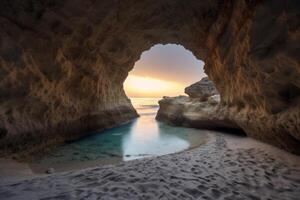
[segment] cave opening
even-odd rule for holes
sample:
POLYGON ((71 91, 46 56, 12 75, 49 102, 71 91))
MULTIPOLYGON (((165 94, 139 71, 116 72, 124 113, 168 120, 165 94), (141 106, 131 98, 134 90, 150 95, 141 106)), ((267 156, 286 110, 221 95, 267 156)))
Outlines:
POLYGON ((219 93, 215 87, 213 82, 208 78, 204 70, 204 62, 198 59, 192 52, 181 45, 169 43, 170 44, 158 44, 154 45, 149 49, 143 52, 129 73, 123 85, 126 94, 140 117, 136 122, 137 126, 142 127, 149 123, 159 123, 155 119, 170 125, 175 125, 191 127, 197 127, 201 129, 213 130, 221 132, 225 132, 237 135, 246 136, 245 132, 237 125, 228 120, 217 122, 212 124, 206 121, 190 121, 182 116, 186 114, 184 110, 185 104, 194 105, 193 109, 199 112, 207 112, 204 110, 215 110, 221 100, 219 93), (172 113, 168 113, 171 109, 172 113))
POLYGON ((194 54, 181 45, 174 44, 168 43, 170 44, 157 44, 142 53, 140 59, 135 64, 133 68, 130 72, 124 83, 124 89, 126 94, 134 103, 136 99, 159 99, 165 96, 173 96, 186 95, 184 91, 186 87, 198 81, 207 76, 204 71, 204 62, 196 58, 194 54))

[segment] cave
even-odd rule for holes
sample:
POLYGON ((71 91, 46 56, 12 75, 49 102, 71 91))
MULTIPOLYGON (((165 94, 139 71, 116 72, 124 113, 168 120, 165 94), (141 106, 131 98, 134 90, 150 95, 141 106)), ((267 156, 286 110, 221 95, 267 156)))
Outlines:
MULTIPOLYGON (((126 122, 138 116, 123 89, 123 82, 143 51, 158 43, 164 44, 171 43, 182 45, 191 51, 199 59, 205 61, 205 71, 220 93, 221 101, 218 116, 235 123, 249 136, 300 155, 300 110, 299 91, 300 85, 299 56, 299 2, 294 0, 278 1, 243 0, 239 1, 219 1, 170 0, 155 2, 148 0, 135 1, 131 0, 122 1, 64 0, 40 1, 22 0, 0 1, 0 119, 0 129, 4 130, 0 140, 1 156, 27 151, 38 151, 45 147, 84 136, 95 130, 102 130, 126 122)), ((211 115, 207 120, 212 121, 217 117, 211 115)))

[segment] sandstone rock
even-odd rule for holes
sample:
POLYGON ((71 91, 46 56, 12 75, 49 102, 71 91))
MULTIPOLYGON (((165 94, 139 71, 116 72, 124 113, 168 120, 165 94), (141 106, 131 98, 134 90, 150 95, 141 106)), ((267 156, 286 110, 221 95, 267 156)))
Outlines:
POLYGON ((15 152, 32 151, 31 147, 46 146, 84 135, 91 131, 109 127, 131 119, 137 116, 123 90, 123 82, 143 51, 158 43, 172 43, 181 44, 193 52, 195 56, 205 62, 205 71, 213 82, 220 94, 224 112, 250 136, 294 152, 300 145, 300 83, 299 48, 300 38, 298 18, 300 7, 299 2, 294 0, 278 1, 250 1, 246 0, 234 1, 209 0, 203 1, 188 0, 184 1, 176 0, 157 1, 141 0, 112 1, 70 0, 36 1, 28 0, 2 0, 0 6, 0 125, 7 131, 7 135, 0 142, 0 152, 10 155, 15 152))
MULTIPOLYGON (((246 113, 241 112, 233 107, 229 107, 226 105, 220 103, 219 95, 215 95, 208 98, 207 101, 200 101, 196 98, 192 98, 184 96, 172 97, 165 97, 158 102, 160 107, 157 114, 156 119, 163 122, 176 126, 181 126, 197 128, 202 129, 210 129, 214 130, 227 131, 236 133, 243 134, 244 130, 249 130, 248 124, 243 124, 249 120, 245 119, 246 113)), ((273 144, 276 144, 280 147, 288 150, 296 154, 300 154, 300 150, 298 144, 298 140, 292 137, 287 137, 286 133, 283 128, 282 130, 281 134, 277 134, 277 139, 282 138, 281 142, 273 142, 273 144), (289 144, 289 147, 285 146, 280 146, 277 144, 289 144)), ((272 119, 261 118, 257 119, 266 121, 266 123, 270 123, 272 119)), ((272 137, 269 137, 269 141, 273 141, 272 137)))
POLYGON ((186 88, 185 89, 185 93, 190 96, 188 97, 195 98, 199 98, 203 101, 207 100, 208 97, 219 94, 212 81, 209 80, 208 77, 204 77, 198 82, 197 82, 186 88))
POLYGON ((210 97, 205 101, 200 101, 197 99, 192 98, 183 96, 175 97, 166 97, 159 101, 160 107, 156 117, 160 121, 162 121, 172 125, 198 128, 213 129, 221 129, 226 130, 230 129, 234 131, 236 130, 238 131, 242 130, 235 121, 230 118, 224 110, 226 109, 219 105, 220 102, 217 96, 219 95, 214 96, 210 97))

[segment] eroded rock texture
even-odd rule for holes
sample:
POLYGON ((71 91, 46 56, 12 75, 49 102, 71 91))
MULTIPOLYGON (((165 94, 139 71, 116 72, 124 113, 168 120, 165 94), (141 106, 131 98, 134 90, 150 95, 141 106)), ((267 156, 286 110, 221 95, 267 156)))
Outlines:
POLYGON ((190 96, 188 97, 195 98, 199 98, 204 101, 207 100, 208 97, 219 94, 212 81, 207 78, 209 77, 204 77, 199 81, 193 84, 186 88, 185 89, 185 93, 190 96))
POLYGON ((191 0, 167 0, 163 1, 143 0, 75 0, 47 0, 43 1, 27 0, 1 0, 0 5, 0 106, 1 149, 6 148, 9 152, 17 146, 24 150, 28 141, 39 145, 41 137, 46 141, 71 139, 78 134, 124 122, 136 116, 135 112, 123 91, 122 83, 143 51, 158 43, 175 43, 183 45, 206 63, 205 68, 207 74, 214 82, 221 96, 221 103, 248 135, 273 144, 294 152, 299 151, 300 129, 300 107, 299 24, 299 0, 253 0, 228 1, 216 0, 199 1, 191 0))
POLYGON ((206 77, 201 79, 201 81, 195 83, 185 89, 185 93, 190 96, 166 97, 159 101, 159 109, 156 118, 157 120, 165 122, 172 125, 179 126, 183 126, 197 128, 219 130, 226 131, 242 133, 242 129, 229 115, 227 107, 223 106, 220 102, 220 96, 213 83, 206 77))

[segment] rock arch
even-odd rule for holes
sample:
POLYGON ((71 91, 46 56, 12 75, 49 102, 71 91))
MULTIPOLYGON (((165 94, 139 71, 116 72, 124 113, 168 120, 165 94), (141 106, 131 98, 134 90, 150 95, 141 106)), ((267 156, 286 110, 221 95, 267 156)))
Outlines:
POLYGON ((300 7, 296 0, 279 1, 263 0, 220 1, 168 0, 164 1, 142 0, 111 1, 79 0, 54 0, 50 1, 14 0, 5 0, 0 2, 0 22, 1 26, 0 37, 0 118, 0 127, 6 135, 1 139, 1 149, 10 152, 23 151, 27 144, 22 143, 23 138, 31 139, 32 144, 48 144, 75 138, 85 134, 90 131, 106 128, 138 116, 123 91, 122 84, 142 52, 157 43, 174 43, 181 44, 193 52, 196 57, 204 61, 206 73, 213 80, 221 95, 226 114, 246 131, 249 135, 296 153, 300 153, 300 107, 299 26, 298 19, 300 7))

